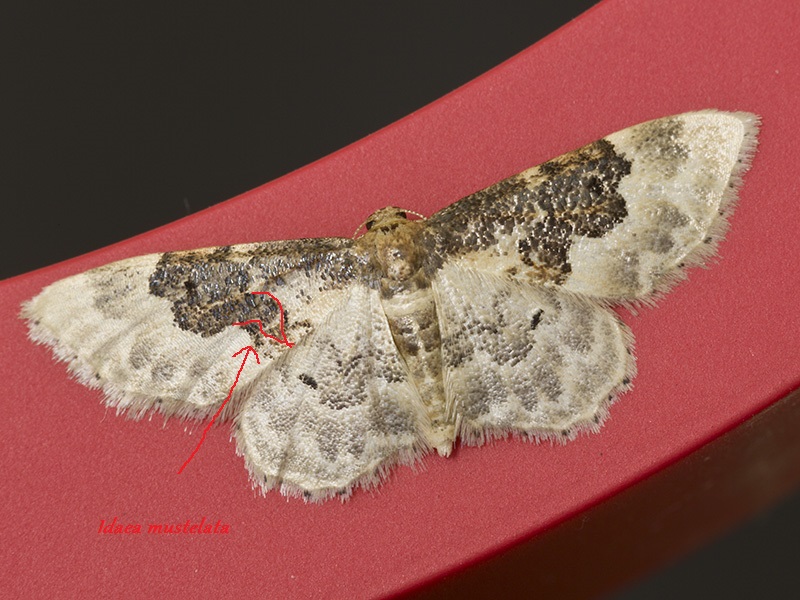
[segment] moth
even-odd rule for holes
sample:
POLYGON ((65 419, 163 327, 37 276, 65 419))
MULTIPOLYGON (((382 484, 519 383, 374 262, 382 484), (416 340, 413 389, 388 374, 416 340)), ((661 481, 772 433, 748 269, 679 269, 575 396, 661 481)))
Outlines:
POLYGON ((465 197, 428 218, 411 219, 406 211, 391 206, 373 213, 361 237, 275 241, 148 255, 120 261, 55 282, 22 306, 32 340, 49 345, 80 382, 103 391, 107 405, 136 418, 153 411, 202 420, 218 411, 230 390, 237 363, 231 356, 250 345, 259 353, 260 363, 249 362, 222 417, 232 421, 237 445, 255 486, 314 501, 349 496, 355 488, 376 486, 396 464, 410 464, 432 451, 448 457, 457 441, 471 446, 512 435, 533 440, 570 440, 583 430, 597 431, 615 398, 630 387, 635 370, 631 332, 609 306, 651 303, 684 276, 686 268, 710 258, 725 231, 742 177, 756 146, 757 116, 708 110, 659 119, 625 129, 465 197))

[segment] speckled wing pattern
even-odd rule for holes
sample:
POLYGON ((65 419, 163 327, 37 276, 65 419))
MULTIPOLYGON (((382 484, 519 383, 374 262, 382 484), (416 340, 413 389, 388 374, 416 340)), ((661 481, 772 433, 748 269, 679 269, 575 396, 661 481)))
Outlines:
MULTIPOLYGON (((107 404, 138 418, 153 408, 167 415, 202 418, 213 414, 225 399, 232 383, 232 355, 249 344, 259 352, 262 368, 268 368, 284 349, 262 335, 256 324, 235 328, 232 323, 260 319, 266 332, 278 335, 280 313, 275 301, 249 292, 271 289, 284 305, 287 340, 302 338, 347 297, 347 286, 355 280, 366 258, 359 256, 348 239, 320 239, 312 241, 270 242, 140 256, 113 263, 55 282, 23 306, 23 316, 29 320, 31 339, 51 345, 59 359, 65 360, 73 373, 83 384, 104 389, 107 404)), ((241 393, 258 373, 253 369, 244 369, 234 398, 225 411, 230 414, 238 405, 241 393)))
POLYGON ((377 482, 389 466, 397 462, 412 463, 421 453, 421 430, 428 420, 417 390, 393 341, 377 290, 360 283, 351 286, 346 301, 338 305, 320 325, 289 352, 284 363, 263 373, 236 422, 236 434, 253 479, 268 488, 279 487, 287 494, 302 492, 307 498, 318 498, 335 493, 347 497, 354 481, 377 482))
POLYGON ((427 219, 410 220, 402 209, 386 208, 369 217, 366 234, 354 239, 332 238, 260 243, 153 255, 124 260, 56 282, 22 307, 32 340, 48 344, 81 382, 104 390, 107 404, 136 417, 156 409, 167 415, 205 418, 221 407, 235 375, 234 353, 250 344, 261 354, 260 365, 249 364, 223 417, 233 419, 237 443, 255 485, 316 501, 377 485, 395 464, 411 464, 430 451, 449 456, 457 440, 471 445, 507 435, 564 441, 584 430, 597 431, 617 395, 629 387, 635 371, 631 332, 608 306, 650 303, 683 277, 686 268, 711 257, 725 231, 741 178, 755 149, 758 120, 754 115, 709 110, 659 119, 628 128, 464 198, 427 219), (282 316, 292 348, 265 337, 256 325, 233 325, 257 319, 276 337, 282 316))
POLYGON ((488 272, 451 265, 443 267, 435 279, 433 287, 442 325, 442 358, 445 395, 451 405, 451 413, 457 415, 459 437, 468 444, 480 444, 489 439, 514 433, 533 438, 570 439, 583 427, 596 430, 607 414, 607 406, 616 395, 628 387, 635 370, 630 348, 632 337, 627 327, 610 311, 580 296, 557 291, 544 286, 525 285, 488 272))

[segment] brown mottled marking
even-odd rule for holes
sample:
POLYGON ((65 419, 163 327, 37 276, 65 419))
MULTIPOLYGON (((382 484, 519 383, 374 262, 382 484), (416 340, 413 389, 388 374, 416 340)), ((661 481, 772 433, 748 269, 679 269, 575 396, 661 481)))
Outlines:
POLYGON ((467 197, 434 215, 428 221, 430 227, 420 236, 420 243, 426 250, 425 270, 430 274, 435 273, 447 258, 487 254, 498 256, 496 246, 503 237, 513 243, 520 262, 506 268, 506 272, 522 281, 555 284, 562 283, 571 271, 568 255, 575 236, 602 237, 623 221, 627 214, 626 202, 618 190, 621 180, 630 173, 631 163, 607 141, 600 140, 467 197))
POLYGON ((619 132, 476 192, 425 220, 409 220, 407 212, 390 206, 370 216, 363 237, 254 243, 131 258, 53 283, 22 307, 33 341, 49 344, 80 381, 106 391, 108 405, 138 417, 151 410, 187 418, 212 416, 229 390, 241 347, 249 343, 258 349, 261 362, 249 361, 221 418, 234 417, 237 443, 253 479, 265 491, 272 488, 313 501, 348 496, 356 486, 375 486, 396 463, 412 463, 433 448, 447 456, 457 438, 469 445, 512 434, 532 439, 571 440, 581 430, 597 431, 615 396, 629 388, 634 371, 631 333, 608 306, 613 303, 650 302, 682 277, 684 267, 700 264, 712 254, 732 210, 737 188, 755 146, 757 116, 705 111, 652 121, 619 132), (277 338, 282 315, 291 349, 266 339, 256 325, 231 327, 232 323, 257 320, 277 338), (279 297, 283 310, 269 297, 254 294, 267 291, 279 297))
POLYGON ((639 154, 643 166, 658 169, 666 177, 672 177, 689 157, 688 148, 680 141, 685 126, 680 119, 672 118, 667 118, 649 122, 639 126, 632 140, 635 149, 639 154))
MULTIPOLYGON (((239 247, 227 246, 194 251, 162 254, 149 280, 149 294, 170 301, 175 325, 180 329, 208 337, 218 334, 234 323, 260 319, 267 333, 279 337, 280 312, 276 303, 268 296, 251 294, 255 291, 273 290, 280 295, 290 276, 295 284, 321 274, 321 284, 306 298, 309 303, 313 296, 331 290, 344 288, 357 278, 369 278, 369 271, 365 269, 360 257, 347 251, 354 243, 350 240, 332 238, 325 240, 302 240, 251 245, 245 254, 239 247), (281 257, 281 249, 291 247, 291 257, 281 257)), ((261 335, 257 325, 253 324, 243 328, 250 334, 254 347, 260 348, 269 342, 261 335)), ((284 306, 285 329, 290 327, 290 309, 284 306)))

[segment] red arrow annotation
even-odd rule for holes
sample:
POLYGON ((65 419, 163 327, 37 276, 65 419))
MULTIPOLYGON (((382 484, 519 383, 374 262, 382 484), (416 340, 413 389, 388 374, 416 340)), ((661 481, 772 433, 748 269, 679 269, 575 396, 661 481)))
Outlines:
POLYGON ((269 292, 263 291, 258 291, 256 292, 249 292, 254 295, 266 295, 273 299, 277 304, 279 311, 279 329, 281 338, 278 338, 269 334, 264 331, 262 321, 259 319, 253 319, 243 322, 237 322, 231 324, 234 326, 243 326, 251 324, 257 324, 262 335, 267 338, 275 341, 290 348, 295 345, 287 339, 284 328, 284 310, 281 303, 278 298, 269 292))
POLYGON ((251 346, 246 346, 235 353, 231 356, 235 357, 244 352, 245 354, 240 367, 238 371, 234 382, 226 398, 213 417, 205 429, 199 442, 194 450, 189 457, 179 469, 178 474, 182 472, 197 453, 204 441, 209 430, 220 414, 232 396, 234 390, 239 380, 242 371, 251 351, 255 356, 257 363, 260 364, 259 356, 256 350, 251 346))
MULTIPOLYGON (((255 357, 258 365, 260 362, 260 358, 256 350, 251 346, 245 346, 231 356, 234 358, 244 352, 244 357, 237 373, 233 384, 227 396, 203 432, 200 440, 196 447, 189 457, 179 469, 178 474, 182 473, 185 468, 198 452, 204 441, 208 432, 231 398, 251 351, 255 357)), ((269 292, 264 291, 260 292, 250 292, 256 295, 267 295, 277 303, 279 310, 280 317, 279 326, 281 338, 276 337, 268 334, 264 331, 261 319, 254 319, 243 322, 232 323, 232 326, 242 326, 250 324, 257 323, 260 331, 264 336, 290 348, 295 345, 287 340, 284 328, 284 310, 281 303, 278 298, 269 292)))

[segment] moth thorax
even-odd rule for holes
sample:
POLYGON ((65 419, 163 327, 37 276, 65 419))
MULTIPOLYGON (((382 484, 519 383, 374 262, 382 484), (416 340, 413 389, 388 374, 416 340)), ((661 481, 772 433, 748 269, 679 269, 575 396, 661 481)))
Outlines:
POLYGON ((418 271, 420 267, 420 262, 418 254, 415 247, 411 244, 397 244, 387 243, 379 245, 377 254, 384 276, 392 280, 401 281, 408 279, 418 271))

